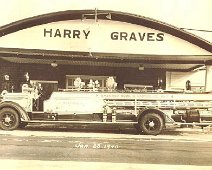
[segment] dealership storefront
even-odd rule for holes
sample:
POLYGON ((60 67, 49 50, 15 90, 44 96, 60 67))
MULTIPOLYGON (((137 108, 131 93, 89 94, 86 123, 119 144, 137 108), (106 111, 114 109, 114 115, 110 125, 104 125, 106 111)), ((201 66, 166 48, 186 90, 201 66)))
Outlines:
MULTIPOLYGON (((73 81, 79 76, 86 84, 91 79, 99 81, 102 88, 105 88, 106 79, 110 76, 114 77, 117 83, 119 89, 123 89, 127 84, 145 86, 155 89, 161 88, 165 89, 178 88, 184 89, 186 80, 190 80, 194 91, 212 91, 212 83, 210 80, 212 76, 211 66, 212 62, 212 45, 208 42, 182 30, 167 24, 148 18, 136 15, 126 13, 111 11, 83 10, 66 11, 47 14, 25 19, 0 27, 0 76, 9 75, 14 91, 19 91, 23 79, 23 75, 28 72, 31 80, 53 83, 58 83, 58 88, 63 89, 70 89, 74 87, 73 81)), ((3 83, 3 78, 0 82, 3 83)))

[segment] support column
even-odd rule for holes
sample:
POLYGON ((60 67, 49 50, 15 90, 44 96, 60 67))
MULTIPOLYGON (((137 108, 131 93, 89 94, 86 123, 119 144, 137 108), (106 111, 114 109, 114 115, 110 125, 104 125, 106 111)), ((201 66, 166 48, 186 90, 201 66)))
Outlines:
POLYGON ((207 65, 206 68, 206 73, 205 77, 206 75, 205 82, 205 90, 206 92, 210 92, 211 91, 212 93, 212 65, 207 65))

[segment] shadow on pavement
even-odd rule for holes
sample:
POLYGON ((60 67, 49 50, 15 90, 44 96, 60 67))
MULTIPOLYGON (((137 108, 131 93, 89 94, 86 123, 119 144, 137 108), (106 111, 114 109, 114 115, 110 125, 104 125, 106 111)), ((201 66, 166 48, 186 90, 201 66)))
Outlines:
MULTIPOLYGON (((120 125, 94 124, 75 124, 69 125, 59 124, 55 125, 49 124, 31 124, 33 125, 29 125, 22 129, 19 130, 37 131, 41 131, 46 132, 44 131, 53 132, 78 132, 97 133, 101 133, 120 134, 125 134, 140 135, 144 135, 135 129, 133 125, 120 125)), ((179 131, 175 131, 175 128, 167 128, 169 129, 164 129, 164 131, 159 135, 181 135, 182 132, 179 131)))

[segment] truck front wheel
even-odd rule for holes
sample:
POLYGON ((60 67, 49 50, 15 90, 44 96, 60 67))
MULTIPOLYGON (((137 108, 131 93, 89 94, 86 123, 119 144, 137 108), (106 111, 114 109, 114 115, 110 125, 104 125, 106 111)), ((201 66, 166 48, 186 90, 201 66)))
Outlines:
POLYGON ((4 130, 13 130, 17 128, 19 126, 20 122, 19 116, 17 112, 14 110, 10 108, 4 108, 0 110, 0 128, 4 130))
POLYGON ((155 113, 147 113, 144 115, 142 115, 138 123, 140 128, 143 133, 143 134, 150 135, 156 135, 160 134, 163 129, 164 122, 161 116, 155 113))

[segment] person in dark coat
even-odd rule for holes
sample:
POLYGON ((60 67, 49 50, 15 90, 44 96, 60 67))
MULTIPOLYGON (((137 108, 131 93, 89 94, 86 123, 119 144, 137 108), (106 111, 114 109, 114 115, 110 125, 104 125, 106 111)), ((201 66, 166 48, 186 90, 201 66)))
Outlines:
POLYGON ((12 85, 10 80, 10 76, 8 75, 4 75, 3 78, 3 83, 1 85, 1 91, 10 92, 11 92, 12 89, 12 85))

